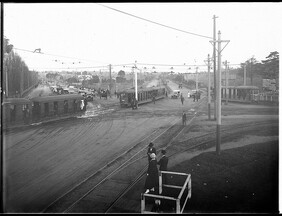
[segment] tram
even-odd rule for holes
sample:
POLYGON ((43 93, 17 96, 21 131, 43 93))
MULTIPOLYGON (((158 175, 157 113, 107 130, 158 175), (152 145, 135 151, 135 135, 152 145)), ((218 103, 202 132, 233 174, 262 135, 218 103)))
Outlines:
POLYGON ((71 115, 75 113, 80 113, 86 111, 86 106, 84 97, 78 94, 70 94, 68 95, 42 96, 30 99, 22 98, 7 98, 3 99, 2 107, 3 125, 4 128, 7 128, 11 126, 27 124, 39 122, 43 120, 51 119, 63 116, 71 115))
MULTIPOLYGON (((166 90, 165 87, 150 87, 148 88, 141 88, 137 89, 138 95, 138 105, 147 103, 152 102, 155 100, 157 100, 161 99, 165 97, 166 90)), ((121 107, 131 107, 133 102, 135 101, 135 89, 129 89, 119 92, 118 93, 121 107)))

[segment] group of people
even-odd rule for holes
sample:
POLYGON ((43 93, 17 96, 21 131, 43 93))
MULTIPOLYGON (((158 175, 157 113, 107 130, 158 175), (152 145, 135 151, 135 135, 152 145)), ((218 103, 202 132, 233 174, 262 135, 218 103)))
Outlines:
MULTIPOLYGON (((167 171, 168 159, 166 155, 166 150, 161 150, 162 156, 159 161, 157 161, 156 154, 156 148, 155 148, 153 143, 151 142, 150 142, 147 153, 148 157, 148 162, 149 162, 146 179, 145 184, 145 193, 149 193, 151 191, 157 193, 158 188, 159 184, 159 171, 167 171), (158 167, 159 164, 159 169, 158 167)), ((162 180, 164 184, 167 182, 166 177, 164 174, 162 180)))

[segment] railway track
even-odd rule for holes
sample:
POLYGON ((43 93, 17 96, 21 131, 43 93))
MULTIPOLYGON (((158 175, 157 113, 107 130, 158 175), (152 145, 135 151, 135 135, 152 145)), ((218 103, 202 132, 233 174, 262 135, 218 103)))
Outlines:
MULTIPOLYGON (((117 171, 121 171, 125 167, 138 163, 142 164, 146 164, 147 156, 146 157, 147 146, 150 141, 154 141, 156 147, 160 148, 164 146, 169 145, 181 132, 184 127, 180 124, 176 124, 179 122, 179 118, 175 121, 167 128, 160 128, 154 131, 150 134, 145 136, 143 139, 136 143, 129 149, 122 153, 114 159, 104 166, 99 169, 98 171, 94 172, 88 177, 71 189, 51 203, 48 207, 42 211, 46 213, 55 212, 72 212, 75 206, 88 196, 89 197, 96 191, 104 185, 108 181, 109 183, 109 178, 114 175, 117 171), (163 143, 163 140, 166 140, 166 143, 163 143)), ((104 209, 99 209, 96 204, 96 208, 91 212, 104 212, 104 209)), ((192 122, 197 115, 197 113, 193 116, 188 117, 188 121, 192 122)), ((146 168, 142 168, 142 170, 132 169, 135 171, 143 173, 146 168)), ((203 101, 202 99, 198 104, 199 107, 203 101)), ((136 172, 133 176, 137 176, 136 172)), ((128 183, 122 183, 126 185, 128 183)), ((131 182, 132 180, 128 181, 131 182)))
MULTIPOLYGON (((152 132, 152 133, 133 145, 133 147, 127 150, 111 161, 99 170, 95 172, 90 176, 53 202, 49 206, 43 210, 43 213, 111 213, 117 211, 125 203, 134 203, 132 206, 131 212, 140 212, 140 192, 136 200, 128 199, 126 195, 130 192, 132 188, 136 187, 144 177, 147 169, 147 157, 146 152, 148 142, 153 140, 157 149, 166 148, 170 148, 170 155, 167 157, 172 157, 185 151, 191 151, 200 148, 205 148, 214 141, 215 132, 207 133, 203 135, 191 138, 180 143, 177 148, 173 146, 174 141, 184 128, 181 124, 176 124, 180 121, 178 119, 167 128, 160 128, 152 132)), ((267 121, 266 122, 242 124, 221 130, 223 139, 228 136, 230 137, 230 131, 239 130, 253 126, 261 127, 271 123, 267 121)), ((190 125, 198 113, 196 113, 187 120, 190 125)), ((198 106, 199 107, 204 100, 201 100, 198 106)))
MULTIPOLYGON (((113 202, 109 204, 108 208, 103 213, 125 213, 123 212, 140 213, 140 194, 136 196, 135 195, 136 199, 132 199, 132 196, 128 195, 128 194, 132 193, 132 190, 138 191, 138 188, 140 193, 144 192, 140 186, 140 184, 142 188, 142 183, 144 179, 147 166, 144 167, 142 171, 136 175, 136 178, 132 180, 131 184, 128 184, 128 187, 124 188, 119 195, 113 202), (126 205, 124 204, 132 202, 136 202, 134 205, 130 204, 128 208, 123 208, 120 206, 126 205), (130 206, 135 206, 134 209, 130 206)), ((208 148, 215 140, 214 136, 216 132, 212 132, 199 136, 191 138, 181 143, 177 143, 177 147, 169 149, 170 154, 166 157, 171 158, 181 153, 186 152, 193 151, 200 148, 208 148)), ((273 124, 273 122, 265 121, 266 122, 253 123, 236 125, 235 127, 231 127, 221 130, 222 136, 223 141, 238 137, 237 133, 243 130, 246 132, 251 129, 251 126, 259 127, 263 128, 273 124)), ((169 148, 169 146, 166 147, 169 148)))

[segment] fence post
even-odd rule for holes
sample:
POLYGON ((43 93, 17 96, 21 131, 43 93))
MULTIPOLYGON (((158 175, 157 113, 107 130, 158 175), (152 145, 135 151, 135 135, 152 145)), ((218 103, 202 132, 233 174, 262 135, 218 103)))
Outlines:
POLYGON ((180 214, 180 199, 177 199, 176 202, 176 213, 179 214, 180 214))
POLYGON ((191 175, 189 175, 189 179, 190 177, 188 184, 188 197, 191 198, 191 197, 192 193, 191 195, 192 191, 191 183, 192 179, 191 181, 191 175))
POLYGON ((141 213, 144 213, 145 209, 145 198, 144 194, 141 194, 141 213))
POLYGON ((162 173, 163 172, 159 171, 159 194, 162 194, 162 173))

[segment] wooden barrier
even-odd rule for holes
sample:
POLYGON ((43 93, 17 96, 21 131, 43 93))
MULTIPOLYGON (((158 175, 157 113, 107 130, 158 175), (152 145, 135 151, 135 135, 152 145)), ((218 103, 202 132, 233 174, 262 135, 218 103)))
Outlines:
POLYGON ((191 184, 191 175, 189 174, 176 172, 164 171, 160 171, 159 174, 159 195, 147 193, 141 193, 141 213, 157 213, 150 211, 146 210, 146 197, 150 197, 161 200, 168 200, 175 201, 175 206, 176 212, 174 212, 178 214, 182 213, 186 205, 187 201, 187 200, 191 198, 192 191, 191 184), (186 176, 186 178, 182 186, 180 186, 169 184, 162 184, 162 174, 179 175, 186 176), (177 197, 173 197, 161 195, 163 191, 163 187, 167 187, 177 189, 181 189, 181 190, 177 197), (182 207, 180 201, 183 197, 184 191, 187 189, 188 192, 184 202, 182 207))

